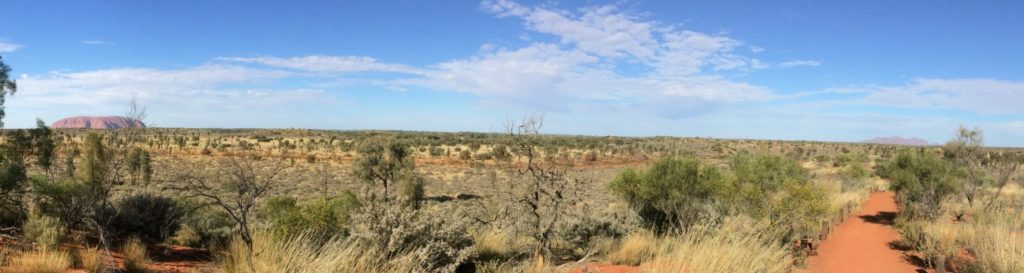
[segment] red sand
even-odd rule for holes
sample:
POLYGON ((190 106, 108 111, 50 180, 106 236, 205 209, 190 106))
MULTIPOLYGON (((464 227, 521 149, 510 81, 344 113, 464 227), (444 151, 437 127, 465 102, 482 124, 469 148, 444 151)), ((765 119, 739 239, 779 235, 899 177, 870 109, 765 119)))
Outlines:
POLYGON ((822 242, 818 249, 818 255, 808 258, 808 268, 795 271, 799 273, 860 273, 864 272, 885 273, 891 272, 904 273, 917 273, 920 268, 907 261, 903 252, 891 248, 889 244, 900 239, 900 234, 890 225, 898 210, 892 192, 877 192, 871 194, 869 199, 863 206, 862 210, 845 219, 826 240, 822 242))

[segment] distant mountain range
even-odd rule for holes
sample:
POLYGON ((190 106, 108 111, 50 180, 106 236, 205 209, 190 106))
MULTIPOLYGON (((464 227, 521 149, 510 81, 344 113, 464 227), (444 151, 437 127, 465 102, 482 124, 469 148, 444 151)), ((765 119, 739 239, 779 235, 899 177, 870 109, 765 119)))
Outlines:
POLYGON ((141 121, 125 117, 117 116, 79 116, 75 117, 64 118, 53 123, 52 128, 80 128, 103 129, 112 129, 136 127, 143 128, 147 126, 141 121))
POLYGON ((926 146, 931 144, 928 141, 917 137, 905 138, 898 136, 894 136, 890 137, 876 137, 876 138, 864 141, 865 143, 886 144, 900 145, 919 146, 926 146))

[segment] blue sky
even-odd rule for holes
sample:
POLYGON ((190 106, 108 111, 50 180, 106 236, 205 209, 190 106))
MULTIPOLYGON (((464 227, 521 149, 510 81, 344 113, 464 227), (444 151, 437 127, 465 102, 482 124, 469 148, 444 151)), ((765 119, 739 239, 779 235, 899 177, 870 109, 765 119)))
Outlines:
POLYGON ((539 1, 83 1, 7 0, 0 38, 0 53, 19 82, 19 92, 8 100, 7 127, 31 127, 37 117, 49 122, 71 115, 121 115, 133 97, 149 108, 149 124, 164 127, 239 127, 469 131, 499 131, 506 120, 544 112, 548 133, 641 136, 659 135, 740 138, 854 141, 894 135, 922 137, 932 142, 945 142, 959 124, 984 129, 989 145, 1024 146, 1024 27, 1023 4, 1010 1, 854 1, 837 3, 821 1, 539 1))

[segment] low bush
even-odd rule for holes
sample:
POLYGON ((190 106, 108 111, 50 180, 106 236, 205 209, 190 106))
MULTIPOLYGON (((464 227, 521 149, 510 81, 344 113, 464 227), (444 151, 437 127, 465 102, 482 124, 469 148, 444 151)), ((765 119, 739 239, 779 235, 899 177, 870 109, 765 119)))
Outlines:
POLYGON ((650 167, 640 170, 628 169, 619 174, 609 185, 611 191, 626 200, 633 209, 638 213, 645 225, 660 231, 679 225, 685 227, 702 220, 712 214, 716 210, 721 197, 729 191, 724 174, 715 167, 707 165, 692 157, 682 158, 669 157, 655 161, 650 167))
POLYGON ((66 226, 57 218, 35 214, 31 214, 29 218, 25 223, 23 227, 23 231, 25 239, 36 244, 41 250, 49 250, 56 249, 65 233, 66 226))
POLYGON ((116 215, 111 223, 109 230, 120 238, 137 237, 148 242, 162 242, 176 233, 180 227, 181 221, 187 211, 173 199, 166 197, 149 194, 140 194, 126 197, 117 202, 115 206, 116 215))
POLYGON ((949 163, 937 155, 925 152, 903 151, 896 156, 893 160, 882 165, 876 171, 880 177, 887 178, 892 181, 891 188, 896 191, 898 202, 901 206, 901 216, 913 218, 936 219, 943 214, 945 201, 959 193, 959 186, 949 163))
POLYGON ((362 206, 353 193, 347 191, 341 195, 330 199, 320 198, 304 202, 300 204, 292 197, 281 196, 269 198, 261 212, 269 226, 270 232, 277 236, 294 236, 300 234, 311 236, 327 237, 338 236, 344 237, 348 235, 349 220, 353 212, 362 206))

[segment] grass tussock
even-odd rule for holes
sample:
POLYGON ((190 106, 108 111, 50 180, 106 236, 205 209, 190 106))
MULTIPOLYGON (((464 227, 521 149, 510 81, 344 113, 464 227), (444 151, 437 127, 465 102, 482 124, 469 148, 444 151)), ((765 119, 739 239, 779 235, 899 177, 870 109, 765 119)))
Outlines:
POLYGON ((82 249, 77 252, 81 266, 83 270, 89 273, 97 273, 106 272, 107 266, 107 257, 106 253, 102 250, 97 248, 85 248, 87 249, 82 249))
POLYGON ((334 239, 324 240, 303 235, 278 239, 265 234, 257 234, 254 239, 253 250, 254 255, 250 258, 245 244, 238 239, 232 240, 227 250, 227 254, 219 257, 220 264, 226 273, 272 273, 277 272, 310 273, 373 272, 419 272, 423 267, 412 251, 407 254, 387 258, 378 248, 356 240, 334 239))
POLYGON ((699 227, 683 234, 668 237, 661 239, 655 254, 646 264, 650 265, 650 272, 658 273, 677 272, 723 273, 728 272, 748 272, 785 273, 791 270, 793 259, 789 251, 778 242, 780 236, 777 231, 770 230, 765 226, 749 220, 729 221, 722 226, 716 228, 706 227, 699 227))
POLYGON ((126 272, 133 273, 137 273, 148 272, 145 265, 151 262, 147 252, 146 246, 137 238, 131 238, 124 243, 121 250, 122 254, 124 257, 124 264, 126 272))
POLYGON ((71 267, 72 263, 71 257, 66 253, 58 251, 36 251, 23 253, 14 257, 10 263, 9 269, 13 272, 30 273, 62 273, 71 267))
POLYGON ((607 259, 611 262, 616 264, 637 265, 646 260, 650 259, 652 255, 658 247, 658 238, 652 233, 648 231, 640 231, 630 234, 621 241, 617 249, 608 254, 607 259))

